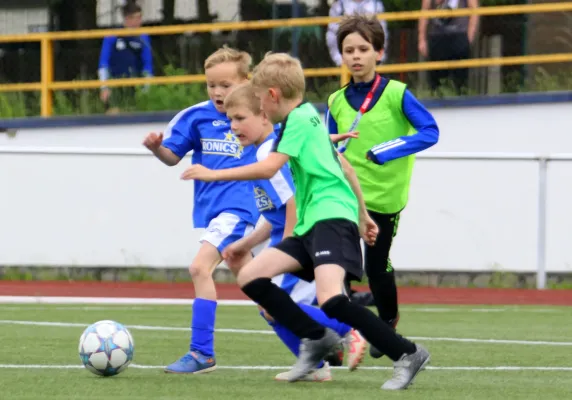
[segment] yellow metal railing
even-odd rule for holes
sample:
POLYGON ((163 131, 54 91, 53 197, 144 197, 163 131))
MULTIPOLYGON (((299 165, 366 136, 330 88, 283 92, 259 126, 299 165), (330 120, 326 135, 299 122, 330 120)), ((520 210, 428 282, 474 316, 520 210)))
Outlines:
MULTIPOLYGON (((54 90, 98 89, 102 83, 98 80, 53 82, 53 42, 65 40, 98 39, 114 35, 125 35, 127 29, 107 29, 105 30, 36 33, 21 35, 0 35, 0 43, 13 42, 32 42, 36 41, 41 43, 41 83, 0 84, 0 92, 29 91, 41 91, 41 116, 46 117, 51 116, 53 103, 52 94, 54 90)), ((257 30, 277 28, 325 25, 339 21, 341 17, 310 17, 275 20, 228 22, 138 28, 128 30, 130 35, 146 34, 153 35, 164 35, 225 30, 257 30)), ((471 9, 414 11, 377 14, 378 19, 394 21, 416 20, 422 18, 455 17, 475 15, 488 16, 547 13, 572 11, 572 2, 565 3, 552 3, 486 7, 471 9)), ((552 54, 494 58, 469 59, 457 61, 435 62, 419 62, 378 66, 378 71, 383 73, 431 70, 549 63, 572 62, 572 53, 552 54)), ((106 86, 112 87, 133 86, 147 84, 175 84, 205 82, 205 75, 193 75, 116 79, 107 81, 106 86)), ((314 68, 305 70, 306 77, 340 76, 342 85, 347 83, 348 76, 346 68, 314 68)))

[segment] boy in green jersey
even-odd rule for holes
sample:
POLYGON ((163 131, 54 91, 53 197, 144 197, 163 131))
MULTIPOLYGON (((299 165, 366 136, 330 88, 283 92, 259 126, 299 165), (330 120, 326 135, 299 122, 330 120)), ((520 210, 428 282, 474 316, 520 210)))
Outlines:
MULTIPOLYGON (((388 324, 395 327, 399 318, 396 286, 394 272, 389 256, 392 240, 397 230, 400 213, 407 204, 411 176, 416 153, 426 149, 438 142, 439 132, 435 119, 401 82, 384 78, 377 74, 375 70, 377 61, 383 56, 384 33, 375 18, 356 15, 342 21, 336 37, 343 61, 352 74, 351 83, 331 95, 328 100, 327 124, 333 140, 337 140, 340 133, 352 133, 351 139, 343 141, 337 146, 355 170, 359 180, 369 215, 377 224, 380 231, 375 244, 365 248, 365 269, 369 284, 379 316, 388 324)), ((373 346, 369 351, 375 359, 383 355, 373 346)), ((349 278, 345 283, 349 289, 349 278)))
POLYGON ((318 303, 327 315, 356 329, 371 343, 394 361, 394 376, 381 387, 388 390, 405 389, 429 361, 430 355, 424 348, 402 337, 367 308, 351 302, 343 292, 343 283, 346 275, 360 280, 363 273, 360 234, 368 244, 373 244, 377 235, 377 226, 367 213, 355 172, 346 160, 338 155, 316 109, 304 101, 305 81, 300 61, 286 54, 270 54, 254 70, 252 81, 263 111, 273 123, 282 122, 282 128, 272 153, 264 160, 244 167, 221 170, 209 170, 200 165, 193 165, 183 173, 183 178, 208 181, 269 179, 289 161, 294 178, 297 219, 292 236, 288 237, 274 247, 266 249, 240 270, 237 280, 244 293, 261 306, 276 320, 302 339, 298 360, 289 373, 289 381, 300 380, 313 371, 324 357, 340 342, 339 336, 309 318, 285 292, 272 283, 271 278, 285 272, 293 273, 307 280, 316 279, 318 303))

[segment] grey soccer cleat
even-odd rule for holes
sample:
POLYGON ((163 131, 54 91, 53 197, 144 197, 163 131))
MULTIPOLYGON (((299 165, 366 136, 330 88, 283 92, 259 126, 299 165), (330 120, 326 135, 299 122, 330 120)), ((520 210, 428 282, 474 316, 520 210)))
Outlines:
POLYGON ((302 339, 299 355, 297 361, 289 372, 288 381, 293 382, 303 378, 316 369, 319 364, 330 351, 342 341, 342 338, 329 328, 326 328, 324 336, 319 340, 302 339))
MULTIPOLYGON (((304 377, 300 379, 301 381, 314 382, 320 382, 331 381, 332 377, 331 373, 330 366, 326 361, 323 367, 312 372, 304 377)), ((286 371, 278 374, 274 377, 276 381, 288 381, 290 376, 290 371, 286 371)))
POLYGON ((407 388, 413 381, 416 376, 430 361, 430 354, 425 348, 419 345, 415 345, 417 350, 414 354, 404 354, 398 361, 394 362, 394 370, 392 378, 384 383, 381 387, 381 389, 390 390, 402 390, 407 388))

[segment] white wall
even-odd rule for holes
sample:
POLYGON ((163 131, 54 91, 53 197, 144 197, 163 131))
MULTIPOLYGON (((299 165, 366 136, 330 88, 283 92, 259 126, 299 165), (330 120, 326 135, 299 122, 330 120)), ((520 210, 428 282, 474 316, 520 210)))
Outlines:
POLYGON ((22 34, 26 34, 32 31, 30 28, 35 27, 42 26, 47 29, 49 21, 49 15, 47 7, 21 8, 2 8, 0 3, 0 35, 22 34))
MULTIPOLYGON (((47 7, 43 6, 23 8, 4 8, 0 0, 0 34, 23 34, 30 33, 30 26, 43 26, 47 28, 49 21, 49 15, 47 7)), ((122 17, 119 7, 114 13, 112 10, 113 6, 121 6, 123 0, 97 0, 97 25, 103 27, 121 24, 122 17)), ((218 21, 240 21, 239 0, 209 0, 209 12, 218 14, 218 21)), ((162 21, 162 0, 139 0, 143 13, 144 22, 162 21)), ((196 0, 177 0, 175 4, 175 17, 183 19, 197 18, 196 0)), ((305 0, 309 8, 318 6, 318 0, 305 0)))
MULTIPOLYGON (((164 124, 20 130, 13 139, 0 134, 0 265, 66 265, 169 266, 186 267, 196 252, 198 232, 192 229, 192 184, 180 181, 179 176, 189 160, 174 168, 164 166, 150 156, 5 154, 1 148, 72 147, 140 149, 140 143, 146 132, 162 130, 164 124)), ((392 255, 395 267, 401 270, 487 270, 534 271, 536 266, 538 168, 535 161, 450 161, 420 159, 415 168, 409 205, 403 214, 392 255)), ((428 152, 491 152, 572 153, 572 104, 505 106, 433 110, 441 129, 441 142, 428 152)), ((572 187, 570 181, 572 162, 557 161, 549 164, 547 268, 551 271, 572 271, 572 187)))
MULTIPOLYGON (((212 13, 217 13, 218 17, 217 21, 240 21, 239 8, 239 0, 209 0, 209 11, 212 13)), ((98 0, 98 25, 105 26, 119 23, 122 19, 120 12, 118 10, 115 16, 111 16, 111 11, 114 0, 98 0)), ((139 0, 143 13, 144 21, 158 21, 162 20, 162 0, 139 0)), ((196 0, 177 0, 175 3, 175 18, 186 19, 196 18, 198 13, 196 0)), ((319 0, 306 0, 305 3, 310 7, 315 7, 319 5, 319 0)), ((291 0, 284 0, 282 1, 277 1, 277 3, 291 3, 291 0)), ((120 0, 115 0, 116 5, 121 4, 120 0)))

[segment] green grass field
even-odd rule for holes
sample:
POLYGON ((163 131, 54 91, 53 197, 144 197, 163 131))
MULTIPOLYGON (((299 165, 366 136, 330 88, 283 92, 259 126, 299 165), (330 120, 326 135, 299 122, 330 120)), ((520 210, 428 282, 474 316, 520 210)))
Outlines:
POLYGON ((419 375, 414 385, 404 392, 384 392, 379 387, 391 374, 388 359, 376 360, 367 357, 362 369, 349 373, 344 369, 335 369, 332 382, 291 384, 273 381, 273 376, 295 361, 274 335, 265 333, 269 328, 252 306, 218 306, 217 329, 224 329, 216 335, 218 371, 198 376, 168 375, 160 369, 183 354, 188 346, 190 307, 176 306, 102 306, 56 305, 47 306, 0 305, 0 399, 206 399, 294 399, 298 400, 391 398, 408 399, 566 399, 572 391, 572 311, 565 307, 509 307, 403 306, 400 327, 402 334, 418 338, 432 353, 431 367, 419 375), (117 377, 103 378, 91 374, 81 366, 77 352, 78 340, 86 325, 101 319, 111 319, 127 324, 135 340, 134 364, 117 377), (223 330, 252 330, 256 332, 231 332, 223 330), (58 325, 47 325, 40 322, 63 323, 58 325), (27 321, 19 325, 13 321, 27 321))

